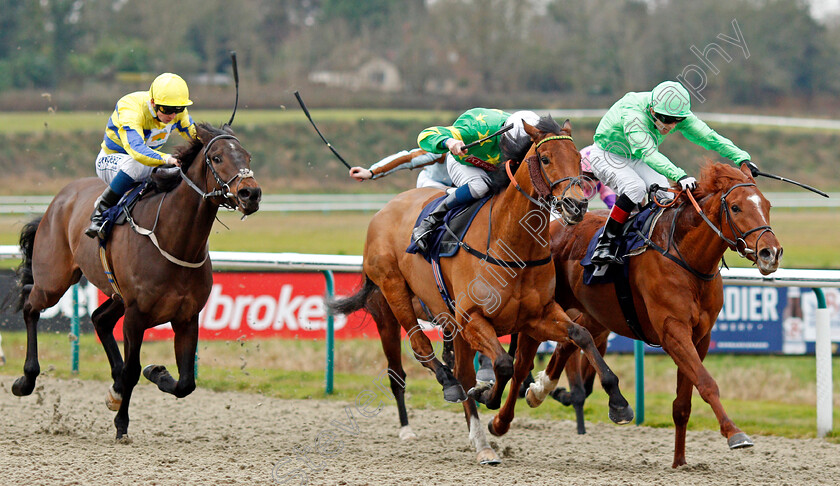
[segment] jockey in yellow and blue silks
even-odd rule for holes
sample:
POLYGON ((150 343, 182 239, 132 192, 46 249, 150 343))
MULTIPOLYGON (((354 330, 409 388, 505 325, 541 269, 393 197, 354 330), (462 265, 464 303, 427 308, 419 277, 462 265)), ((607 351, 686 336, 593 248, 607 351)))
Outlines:
POLYGON ((536 113, 529 111, 519 111, 512 114, 497 109, 475 108, 465 112, 450 126, 436 126, 425 129, 418 135, 418 146, 429 153, 446 154, 446 168, 455 189, 450 189, 446 198, 414 229, 412 236, 420 250, 425 252, 427 248, 427 239, 434 229, 441 224, 444 216, 449 209, 458 206, 468 204, 487 195, 490 190, 490 177, 488 172, 493 171, 508 159, 520 162, 531 145, 530 136, 524 131, 523 120, 534 127, 541 119, 536 113), (499 136, 487 140, 464 151, 464 146, 494 133, 510 123, 514 127, 499 136))
POLYGON ((146 180, 155 167, 165 164, 180 165, 176 158, 159 150, 166 142, 171 132, 175 130, 188 140, 196 138, 195 125, 186 108, 193 103, 190 99, 187 84, 179 75, 164 72, 153 81, 149 90, 130 93, 120 99, 108 121, 100 151, 95 162, 97 175, 109 185, 96 202, 90 225, 85 234, 92 238, 98 236, 102 239, 103 212, 116 204, 135 182, 146 180))
POLYGON ((658 151, 658 147, 670 131, 679 131, 690 141, 706 149, 714 151, 740 165, 746 164, 755 178, 759 170, 750 160, 750 155, 738 147, 728 139, 718 134, 691 112, 689 93, 679 82, 668 81, 658 84, 651 92, 629 92, 614 104, 600 121, 594 136, 594 145, 589 155, 592 171, 599 180, 614 190, 619 195, 610 213, 591 259, 594 264, 603 264, 614 260, 611 245, 636 205, 642 202, 652 184, 667 188, 670 180, 677 181, 682 190, 693 190, 696 186, 696 180, 658 151))

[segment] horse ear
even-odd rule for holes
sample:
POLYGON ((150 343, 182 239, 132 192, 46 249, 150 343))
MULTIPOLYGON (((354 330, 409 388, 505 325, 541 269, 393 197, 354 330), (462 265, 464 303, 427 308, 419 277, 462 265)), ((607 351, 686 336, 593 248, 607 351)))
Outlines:
POLYGON ((203 125, 197 123, 196 128, 197 137, 205 146, 213 137, 203 125))
POLYGON ((536 128, 523 120, 522 122, 525 132, 530 136, 532 140, 537 140, 540 134, 540 131, 536 128))
POLYGON ((563 131, 567 131, 567 132, 571 133, 572 129, 572 127, 571 123, 569 119, 566 119, 561 127, 563 131))
POLYGON ((221 127, 223 131, 230 135, 234 135, 233 129, 232 128, 229 124, 225 123, 221 127))

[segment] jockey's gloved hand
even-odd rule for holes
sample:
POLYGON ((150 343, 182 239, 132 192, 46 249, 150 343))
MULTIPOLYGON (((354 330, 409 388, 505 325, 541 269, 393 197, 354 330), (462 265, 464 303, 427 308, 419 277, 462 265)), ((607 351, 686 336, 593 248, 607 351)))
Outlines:
POLYGON ((743 168, 745 164, 749 169, 753 178, 755 178, 759 175, 760 171, 756 164, 755 164, 749 160, 744 160, 739 163, 739 167, 743 168))
POLYGON ((688 190, 692 190, 696 189, 696 178, 686 175, 678 180, 679 185, 683 191, 688 190))

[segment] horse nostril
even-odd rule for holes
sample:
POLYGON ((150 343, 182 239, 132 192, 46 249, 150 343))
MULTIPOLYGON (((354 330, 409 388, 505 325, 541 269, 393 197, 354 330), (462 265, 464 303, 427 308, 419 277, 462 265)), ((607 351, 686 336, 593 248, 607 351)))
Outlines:
POLYGON ((238 191, 238 198, 242 200, 254 201, 258 202, 261 198, 261 188, 243 188, 238 191))
POLYGON ((772 261, 775 251, 771 251, 771 250, 767 248, 764 248, 759 251, 758 255, 761 260, 766 261, 772 261))

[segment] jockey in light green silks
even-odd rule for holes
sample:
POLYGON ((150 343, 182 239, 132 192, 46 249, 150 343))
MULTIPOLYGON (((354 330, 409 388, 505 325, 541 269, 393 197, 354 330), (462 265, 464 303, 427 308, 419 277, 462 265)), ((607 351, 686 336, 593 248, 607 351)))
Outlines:
POLYGON ((750 161, 750 155, 738 147, 728 139, 718 134, 691 112, 689 93, 680 83, 667 81, 656 86, 651 92, 629 92, 612 106, 600 121, 594 136, 594 145, 589 156, 594 175, 602 182, 614 190, 619 196, 611 211, 593 254, 592 263, 603 264, 615 260, 611 242, 617 236, 632 210, 645 198, 648 188, 654 183, 664 188, 669 186, 668 179, 678 182, 681 189, 690 191, 696 187, 696 180, 658 151, 658 147, 670 132, 679 131, 690 141, 706 149, 714 151, 738 164, 747 164, 754 178, 758 172, 758 167, 750 161))

